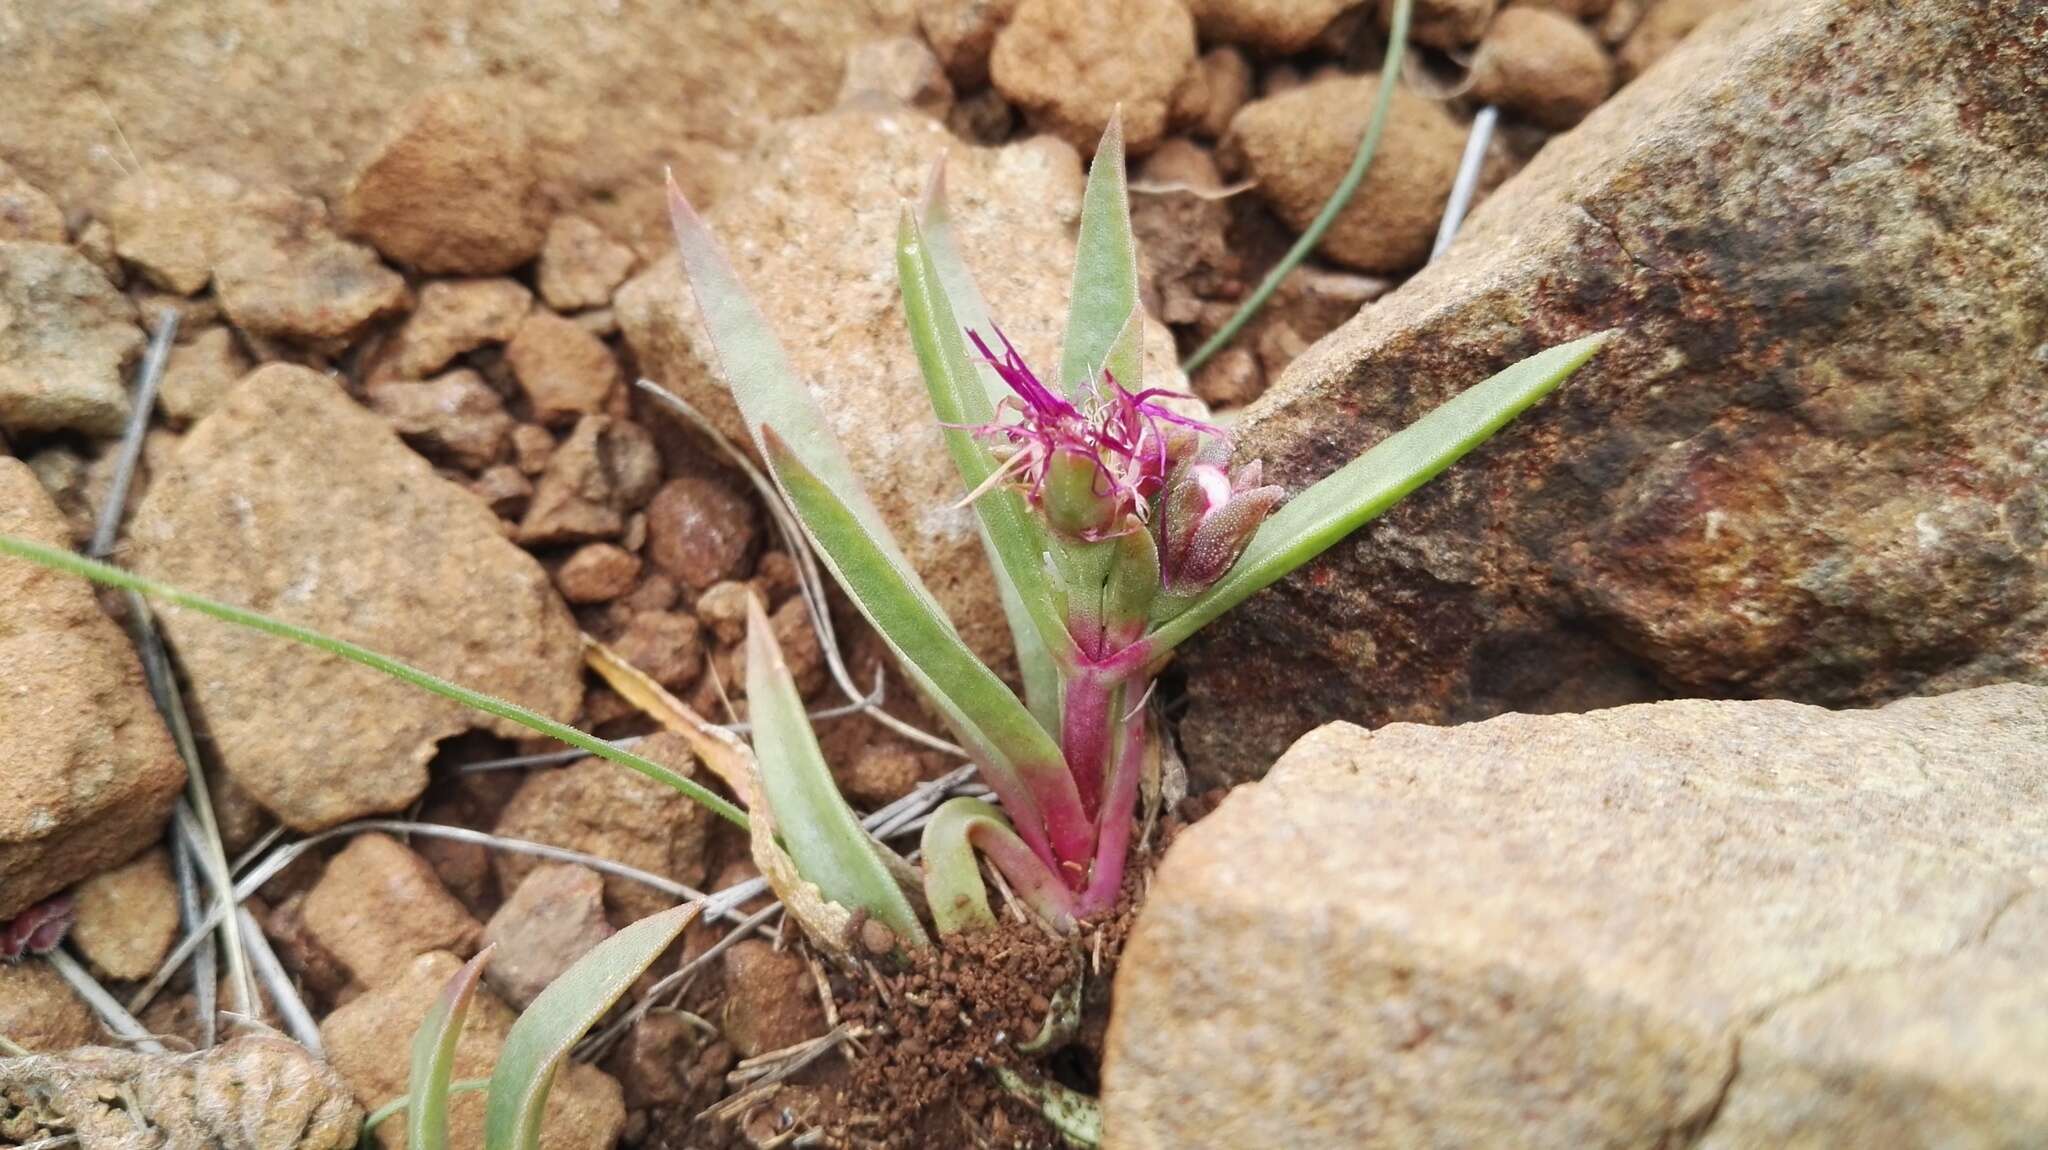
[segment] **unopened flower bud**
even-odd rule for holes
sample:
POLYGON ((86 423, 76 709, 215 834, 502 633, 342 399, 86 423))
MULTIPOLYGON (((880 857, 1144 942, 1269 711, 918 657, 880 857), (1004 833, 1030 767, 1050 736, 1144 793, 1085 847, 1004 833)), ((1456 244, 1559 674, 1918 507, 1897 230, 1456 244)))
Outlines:
POLYGON ((1281 487, 1261 484, 1263 466, 1256 460, 1231 477, 1217 457, 1221 452, 1206 451, 1180 467, 1169 486, 1160 523, 1161 573, 1167 591, 1178 594, 1196 593, 1214 583, 1234 565, 1260 524, 1283 497, 1281 487))
POLYGON ((1116 491, 1105 479, 1102 467, 1093 453, 1062 445, 1052 451, 1046 470, 1042 499, 1048 522, 1056 531, 1073 538, 1093 540, 1105 537, 1118 523, 1120 504, 1116 491))

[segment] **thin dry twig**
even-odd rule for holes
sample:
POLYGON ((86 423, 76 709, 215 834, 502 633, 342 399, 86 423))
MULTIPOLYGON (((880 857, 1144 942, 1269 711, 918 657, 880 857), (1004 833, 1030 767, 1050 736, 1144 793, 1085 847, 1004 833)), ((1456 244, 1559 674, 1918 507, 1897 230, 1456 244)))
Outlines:
POLYGON ((98 1016, 111 1033, 134 1044, 137 1048, 149 1053, 165 1053, 165 1048, 141 1024, 137 1019, 108 993, 93 976, 61 946, 48 952, 46 958, 61 977, 98 1016))

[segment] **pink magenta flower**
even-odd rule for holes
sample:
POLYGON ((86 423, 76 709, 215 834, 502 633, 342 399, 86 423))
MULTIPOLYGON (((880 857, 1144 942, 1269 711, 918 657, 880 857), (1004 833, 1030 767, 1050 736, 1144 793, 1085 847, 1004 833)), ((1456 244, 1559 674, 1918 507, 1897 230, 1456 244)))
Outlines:
POLYGON ((967 331, 968 339, 1014 393, 999 404, 995 421, 967 428, 979 438, 1007 445, 1011 452, 998 470, 971 498, 1004 481, 1016 481, 1059 531, 1093 542, 1120 535, 1150 521, 1152 499, 1161 492, 1175 463, 1203 435, 1223 439, 1220 428, 1167 409, 1156 400, 1178 394, 1161 388, 1129 392, 1106 369, 1097 396, 1084 409, 1043 385, 1005 335, 996 329, 1004 353, 999 358, 978 332, 967 331))

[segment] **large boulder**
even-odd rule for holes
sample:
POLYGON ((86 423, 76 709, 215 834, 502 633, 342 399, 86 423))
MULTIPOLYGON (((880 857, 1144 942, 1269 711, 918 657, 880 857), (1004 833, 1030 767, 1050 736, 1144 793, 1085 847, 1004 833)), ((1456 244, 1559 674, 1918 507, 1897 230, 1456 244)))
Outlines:
MULTIPOLYGON (((87 582, 18 560, 0 557, 0 923, 49 895, 133 857, 156 839, 185 780, 185 770, 147 692, 140 664, 119 627, 102 612, 87 582)), ((71 530, 26 463, 0 456, 0 533, 23 536, 52 547, 69 547, 71 530)))
POLYGON ((1781 701, 1653 703, 1576 716, 1509 716, 1449 729, 1401 723, 1375 732, 1333 723, 1300 740, 1263 782, 1240 789, 1168 851, 1121 963, 1104 1071, 1107 1144, 1130 1150, 1264 1145, 1355 1150, 1423 1145, 1548 1147, 2027 1146, 2048 1144, 2048 968, 2039 959, 2048 919, 2048 688, 2008 684, 1847 713, 1781 701))
POLYGON ((1476 211, 1450 253, 1300 358, 1242 423, 1241 455, 1266 459, 1268 477, 1297 491, 1461 389, 1539 348, 1608 327, 1620 335, 1590 366, 1507 431, 1379 522, 1239 610, 1188 648, 1187 748, 1197 776, 1253 776, 1296 736, 1325 720, 1454 722, 1500 712, 1577 710, 1679 694, 1783 697, 1842 706, 2011 679, 2048 681, 2048 557, 2043 530, 2048 404, 2048 246, 2048 107, 2031 8, 1964 0, 1877 5, 1820 0, 1759 0, 1722 17, 1544 151, 1476 211))
MULTIPOLYGON (((969 508, 957 506, 964 492, 935 422, 904 322, 894 266, 899 206, 921 196, 932 165, 944 153, 957 237, 997 320, 1036 369, 1052 374, 1065 318, 1083 176, 1076 152, 1048 136, 998 148, 964 146, 934 120, 907 109, 862 101, 826 115, 780 124, 752 157, 748 194, 721 201, 706 214, 799 372, 810 384, 879 510, 969 645, 993 662, 1007 658, 1011 642, 969 508)), ((748 442, 737 406, 707 364, 708 339, 672 254, 622 287, 615 302, 622 330, 644 373, 691 401, 736 442, 748 442)), ((1154 324, 1148 342, 1147 385, 1185 389, 1163 327, 1154 324)))
POLYGON ((714 193, 734 151, 744 149, 767 122, 827 108, 837 90, 848 45, 915 30, 914 0, 846 0, 806 5, 773 0, 595 8, 578 0, 467 0, 370 8, 335 1, 293 6, 287 21, 268 0, 134 7, 120 0, 11 7, 0 51, 8 98, 0 103, 0 154, 68 209, 85 207, 126 168, 178 160, 318 194, 334 204, 406 110, 425 93, 453 84, 493 81, 508 92, 527 131, 540 197, 589 215, 615 235, 661 236, 661 168, 670 164, 694 194, 714 193))
MULTIPOLYGON (((386 423, 318 372, 280 363, 251 373, 186 436, 171 464, 155 477, 132 526, 132 565, 154 578, 349 640, 566 721, 574 718, 583 696, 577 627, 538 562, 506 540, 493 513, 403 445, 386 423)), ((222 764, 234 781, 291 828, 308 832, 366 814, 399 810, 419 796, 438 741, 477 726, 509 736, 525 731, 341 659, 167 605, 161 622, 191 680, 188 699, 210 734, 222 764)))

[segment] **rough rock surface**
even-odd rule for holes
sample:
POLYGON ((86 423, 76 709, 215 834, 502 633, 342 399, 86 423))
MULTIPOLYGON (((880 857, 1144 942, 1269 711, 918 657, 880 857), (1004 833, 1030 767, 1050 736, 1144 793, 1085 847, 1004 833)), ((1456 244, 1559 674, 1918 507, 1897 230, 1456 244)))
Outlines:
POLYGON ((1546 127, 1561 129, 1574 125, 1609 96, 1614 84, 1614 66, 1596 35, 1573 17, 1553 10, 1516 5, 1501 12, 1489 26, 1473 60, 1471 75, 1473 98, 1515 111, 1546 127))
MULTIPOLYGON (((1009 638, 969 510, 954 507, 963 493, 935 424, 903 321, 894 265, 896 206, 921 196, 932 163, 948 148, 947 184, 958 240, 1005 332, 1035 366, 1052 371, 1064 322, 1082 180, 1075 152, 1045 137, 996 149, 963 146, 934 121, 907 110, 848 109, 780 126, 754 159, 754 191, 713 207, 706 215, 847 447, 852 464, 910 558, 971 647, 996 663, 1008 658, 1009 638)), ((705 364, 706 337, 672 255, 621 288, 616 303, 623 331, 645 374, 691 401, 736 442, 747 442, 735 405, 705 364)), ((1185 387, 1171 363, 1171 340, 1156 326, 1157 341, 1148 341, 1147 385, 1185 387)))
MULTIPOLYGON (((562 768, 535 772, 523 782, 498 819, 496 834, 580 851, 639 868, 690 886, 700 886, 704 877, 704 850, 709 812, 665 785, 604 759, 585 758, 562 768)), ((656 890, 619 876, 605 879, 606 903, 621 926, 668 908, 676 901, 656 890)), ((695 760, 680 737, 661 733, 639 744, 636 751, 687 776, 695 776, 695 760)), ((501 890, 514 892, 541 860, 501 851, 494 858, 501 890)))
POLYGON ((1632 77, 1641 74, 1704 23, 1721 12, 1742 7, 1749 0, 1660 0, 1650 6, 1630 33, 1618 55, 1625 77, 1632 77))
MULTIPOLYGON (((332 1067, 347 1081, 359 1103, 369 1109, 406 1093, 408 1066, 402 1047, 461 964, 454 955, 436 951, 413 960, 398 980, 359 996, 324 1018, 319 1031, 332 1067)), ((626 1121, 621 1089, 614 1079, 591 1066, 570 1062, 555 1078, 543 1120, 540 1142, 541 1150, 612 1150, 626 1121)), ((454 1057, 454 1079, 488 1078, 516 1014, 488 987, 477 988, 454 1057)), ((449 1100, 449 1145, 452 1150, 483 1150, 484 1093, 470 1091, 449 1100)), ((375 1139, 387 1150, 398 1150, 405 1142, 402 1123, 379 1126, 375 1139)))
POLYGON ((159 403, 165 416, 176 426, 182 427, 208 414, 252 366, 229 328, 216 326, 203 329, 176 343, 171 350, 160 385, 159 403))
MULTIPOLYGON (((0 557, 0 921, 70 885, 126 860, 155 840, 185 779, 185 771, 147 693, 139 663, 121 629, 103 614, 88 583, 13 559, 0 557)), ((70 529, 25 463, 0 456, 0 533, 23 536, 52 547, 69 547, 70 529)))
POLYGON ((18 962, 0 962, 0 1033, 31 1052, 60 1052, 93 1042, 101 1033, 97 1017, 44 958, 28 958, 18 962))
POLYGON ((826 1032, 826 1020, 813 977, 803 957, 791 951, 778 951, 763 939, 747 939, 732 946, 723 956, 725 996, 721 1018, 722 1032, 744 1059, 785 1048, 826 1032))
MULTIPOLYGON (((1452 51, 1466 47, 1480 39, 1494 15, 1499 0, 1416 0, 1410 35, 1415 43, 1452 51)), ((1394 0, 1379 0, 1379 16, 1382 27, 1390 26, 1394 0)))
POLYGON ((145 166, 113 186, 101 216, 113 234, 115 253, 153 285, 181 296, 198 293, 211 280, 222 224, 231 206, 244 192, 241 183, 233 177, 201 167, 172 162, 145 166))
POLYGON ((68 209, 84 206, 121 175, 126 141, 146 165, 174 159, 311 192, 335 202, 405 107, 423 93, 449 84, 493 80, 510 90, 526 120, 543 198, 558 208, 580 211, 622 238, 659 241, 664 226, 659 172, 671 163, 694 196, 720 189, 732 154, 749 146, 763 124, 831 106, 847 45, 915 28, 912 0, 847 0, 813 5, 764 0, 681 6, 597 6, 577 0, 452 0, 431 6, 389 5, 370 15, 346 4, 295 9, 283 22, 270 0, 227 0, 202 6, 135 9, 123 0, 88 0, 82 3, 21 6, 0 43, 0 73, 10 84, 0 112, 0 154, 68 209))
POLYGON ((64 244, 68 237, 63 214, 50 197, 14 172, 4 161, 0 161, 0 241, 27 241, 64 244))
POLYGON ((535 997, 593 947, 614 933, 603 910, 603 877, 588 868, 567 864, 544 864, 529 872, 485 927, 484 943, 496 946, 484 972, 488 983, 516 1009, 524 1009, 535 997))
POLYGON ((915 108, 943 121, 954 105, 955 91, 938 58, 924 40, 913 36, 898 36, 857 45, 849 51, 839 99, 840 104, 876 97, 915 108))
POLYGON ((610 238, 595 224, 580 216, 564 215, 551 222, 539 258, 536 283, 546 304, 562 312, 606 306, 612 294, 632 270, 636 260, 630 248, 610 238))
POLYGON ((519 539, 528 544, 587 542, 617 536, 624 530, 627 514, 649 500, 660 480, 660 458, 653 437, 639 425, 601 415, 584 416, 558 450, 552 450, 528 511, 520 524, 519 539))
POLYGON ((535 309, 524 318, 506 348, 505 357, 532 407, 534 418, 545 425, 574 425, 580 417, 604 411, 607 400, 620 381, 620 367, 606 344, 576 323, 544 309, 535 309))
POLYGON ((963 90, 983 86, 988 80, 989 58, 996 35, 1017 7, 1018 0, 917 0, 916 9, 919 29, 944 67, 951 81, 963 90))
POLYGON ((1115 110, 1121 107, 1127 149, 1133 156, 1150 150, 1164 137, 1174 94, 1196 57, 1195 25, 1180 0, 1023 0, 996 38, 989 66, 995 88, 1025 112, 1035 127, 1063 138, 1085 156, 1091 154, 1115 110))
MULTIPOLYGON (((1467 132, 1442 106, 1405 87, 1398 87, 1373 166, 1317 247, 1326 257, 1367 272, 1399 272, 1421 265, 1427 256, 1460 160, 1467 132)), ((1257 192, 1291 228, 1301 232, 1315 218, 1346 173, 1376 101, 1377 75, 1326 78, 1247 104, 1234 119, 1224 146, 1258 182, 1257 192)))
POLYGON ((139 980, 153 974, 179 936, 180 910, 168 856, 161 848, 151 849, 129 863, 97 875, 81 884, 76 891, 76 920, 68 939, 103 977, 118 980, 139 980))
POLYGON ((345 1150, 356 1145, 364 1115, 339 1076, 301 1046, 279 1035, 241 1035, 208 1050, 187 1054, 148 1053, 96 1046, 62 1055, 0 1061, 0 1091, 11 1097, 35 1096, 37 1103, 11 1116, 28 1124, 8 1128, 11 1144, 76 1145, 88 1148, 146 1146, 232 1150, 345 1150))
POLYGON ((434 280, 420 289, 418 305, 393 338, 377 352, 369 372, 371 381, 423 379, 441 369, 457 356, 491 343, 504 343, 512 339, 532 305, 532 294, 523 284, 508 278, 434 280))
POLYGON ((230 320, 247 333, 336 350, 374 320, 403 310, 410 301, 404 278, 383 264, 370 248, 343 240, 333 232, 323 201, 280 189, 246 193, 226 212, 215 240, 214 281, 219 303, 230 320))
MULTIPOLYGON (((132 527, 134 567, 178 586, 314 627, 567 721, 578 711, 582 688, 578 631, 538 563, 506 541, 494 515, 401 444, 382 419, 353 402, 335 383, 307 369, 275 364, 253 373, 187 435, 171 466, 156 476, 132 527)), ((314 830, 361 815, 400 809, 420 794, 437 741, 479 725, 509 736, 524 731, 331 656, 167 606, 161 621, 192 681, 189 695, 230 775, 263 805, 296 830, 314 830)))
POLYGON ((365 391, 371 408, 386 418, 401 437, 430 458, 474 472, 492 465, 504 450, 514 424, 499 395, 475 371, 459 369, 422 382, 390 381, 371 384, 365 391))
POLYGON ((523 116, 510 89, 489 85, 455 85, 423 93, 396 116, 387 134, 356 175, 342 201, 342 215, 350 231, 368 239, 385 257, 423 273, 489 275, 509 271, 532 260, 540 251, 547 222, 523 116))
POLYGON ((1455 392, 1539 348, 1606 327, 1622 333, 1587 369, 1502 435, 1375 524, 1222 620, 1185 651, 1192 705, 1184 733, 1195 772, 1253 777, 1294 737, 1327 719, 1457 721, 1504 711, 1583 710, 1673 693, 1781 697, 1840 706, 2013 679, 2048 681, 2048 574, 2043 495, 2048 466, 2048 251, 2038 241, 2048 230, 2048 84, 2026 48, 2040 33, 2017 9, 1967 0, 1927 0, 1884 10, 1812 0, 1757 0, 1610 100, 1477 209, 1450 253, 1299 359, 1240 427, 1240 452, 1265 458, 1269 479, 1297 491, 1455 392))
POLYGON ((317 884, 306 894, 300 914, 307 934, 361 986, 383 985, 402 977, 414 958, 431 951, 447 950, 464 957, 475 951, 483 928, 445 888, 425 860, 396 840, 379 832, 357 835, 328 862, 317 884))
POLYGON ((1104 1074, 1108 1142, 1131 1149, 1268 1145, 1362 1148, 1422 1145, 1455 1130, 1458 1144, 1525 1146, 2018 1146, 2048 1143, 2048 969, 2039 962, 2040 931, 2048 921, 2048 689, 2011 684, 1839 714, 1788 702, 1666 702, 1571 716, 1505 716, 1461 728, 1325 726, 1302 740, 1262 783, 1240 790, 1173 844, 1121 961, 1104 1074))
POLYGON ((1358 6, 1362 0, 1183 0, 1194 18, 1204 41, 1237 44, 1273 53, 1295 52, 1309 45, 1330 23, 1347 10, 1358 6))
POLYGON ((0 241, 0 429, 13 433, 71 430, 102 436, 118 435, 130 411, 123 374, 145 342, 132 303, 109 283, 102 272, 74 250, 62 244, 0 241))

